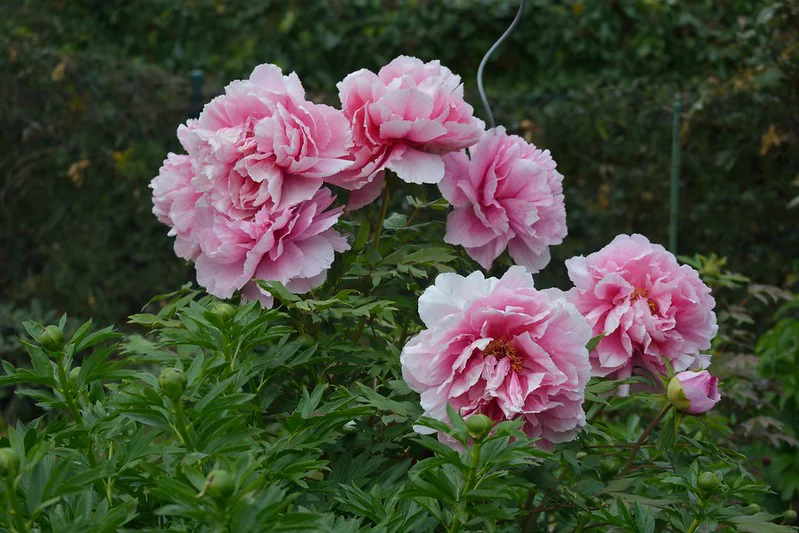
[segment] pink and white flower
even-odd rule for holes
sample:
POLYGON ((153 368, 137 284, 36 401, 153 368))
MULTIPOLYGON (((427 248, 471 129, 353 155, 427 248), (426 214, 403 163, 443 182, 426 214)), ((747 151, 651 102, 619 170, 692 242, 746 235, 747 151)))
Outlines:
POLYGON ((445 242, 463 246, 469 255, 485 269, 489 269, 494 261, 507 247, 514 262, 535 273, 543 269, 550 261, 549 247, 560 244, 567 233, 566 214, 562 184, 563 177, 558 171, 549 151, 543 151, 516 135, 508 135, 503 127, 499 127, 486 132, 477 144, 469 149, 469 158, 463 151, 445 155, 446 175, 439 185, 442 196, 455 207, 448 217, 445 242))
POLYGON ((699 372, 685 371, 677 373, 671 380, 667 389, 667 395, 670 402, 680 411, 695 415, 704 413, 712 409, 722 399, 718 390, 718 379, 705 370, 699 372))
POLYGON ((486 278, 478 271, 466 277, 450 273, 440 274, 419 299, 419 314, 427 328, 407 342, 401 354, 403 376, 411 388, 421 394, 421 404, 428 416, 448 423, 446 404, 450 404, 464 416, 481 413, 496 421, 523 418, 525 432, 532 437, 540 437, 544 447, 572 439, 586 421, 582 407, 585 387, 591 375, 586 346, 592 334, 585 320, 557 289, 539 290, 534 289, 532 276, 521 267, 515 265, 500 279, 486 278))
POLYGON ((329 209, 334 199, 330 191, 322 186, 325 179, 353 165, 348 156, 352 141, 349 123, 341 112, 331 107, 308 102, 296 73, 285 76, 275 65, 260 65, 254 69, 249 79, 236 81, 227 86, 224 94, 211 101, 196 120, 191 120, 179 128, 178 136, 188 155, 170 154, 159 174, 152 182, 154 211, 159 220, 173 227, 169 234, 176 235, 175 251, 178 255, 195 262, 198 282, 211 294, 227 299, 240 289, 244 298, 257 299, 265 306, 271 305, 271 296, 256 285, 254 279, 281 281, 291 292, 306 292, 323 282, 335 254, 350 248, 345 238, 332 228, 343 209, 329 209))
POLYGON ((665 357, 676 372, 708 367, 709 357, 700 352, 708 349, 718 329, 714 310, 715 302, 709 289, 690 266, 678 264, 676 258, 661 246, 650 242, 645 236, 636 235, 618 235, 609 245, 587 257, 579 256, 566 261, 569 277, 575 286, 568 293, 568 298, 587 319, 595 335, 605 335, 591 355, 593 374, 621 379, 631 376, 634 368, 641 368, 657 374, 666 375, 665 357))
POLYGON ((244 217, 266 204, 276 209, 282 209, 312 198, 326 179, 353 165, 347 156, 352 143, 352 136, 348 121, 340 111, 326 105, 316 104, 306 100, 304 90, 296 73, 284 76, 276 65, 258 65, 247 80, 236 80, 225 88, 225 93, 207 104, 197 120, 190 120, 178 129, 178 136, 193 162, 196 174, 193 184, 217 210, 244 217))
POLYGON ((198 283, 206 288, 209 293, 222 298, 230 298, 236 290, 243 290, 243 296, 248 299, 258 299, 265 307, 272 306, 272 297, 251 280, 258 279, 279 281, 290 291, 297 293, 307 292, 324 282, 327 271, 333 263, 335 253, 349 250, 347 239, 332 228, 344 208, 328 209, 335 198, 325 187, 316 192, 312 199, 278 211, 263 207, 246 219, 236 218, 207 204, 204 197, 198 203, 195 233, 201 251, 195 261, 198 283))
POLYGON ((484 128, 484 123, 473 116, 473 108, 464 101, 461 79, 437 61, 425 63, 415 57, 399 56, 375 74, 365 68, 350 74, 337 85, 343 112, 352 125, 354 145, 351 151, 352 167, 328 179, 330 183, 352 191, 349 208, 354 209, 369 203, 379 196, 384 176, 384 169, 391 169, 403 180, 410 183, 437 183, 444 177, 444 165, 441 155, 476 144, 484 128))
POLYGON ((178 155, 170 153, 160 169, 157 177, 153 179, 149 186, 153 191, 153 207, 152 211, 159 221, 170 226, 169 236, 175 236, 174 248, 176 255, 187 260, 192 260, 196 258, 199 248, 192 236, 195 223, 195 210, 196 203, 200 196, 191 184, 194 172, 190 158, 186 155, 178 155))

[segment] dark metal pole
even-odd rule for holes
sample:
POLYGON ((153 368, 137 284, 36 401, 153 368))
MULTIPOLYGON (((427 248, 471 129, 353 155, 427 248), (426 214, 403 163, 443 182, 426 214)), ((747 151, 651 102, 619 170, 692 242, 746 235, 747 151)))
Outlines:
POLYGON ((672 139, 671 175, 670 188, 669 235, 669 249, 673 254, 677 255, 678 237, 679 192, 680 182, 680 161, 681 113, 682 105, 679 93, 675 99, 673 106, 672 139))

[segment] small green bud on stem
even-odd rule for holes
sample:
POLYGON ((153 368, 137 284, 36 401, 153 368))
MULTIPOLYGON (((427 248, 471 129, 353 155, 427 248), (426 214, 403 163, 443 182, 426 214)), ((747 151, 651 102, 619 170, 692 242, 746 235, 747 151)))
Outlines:
POLYGON ((63 348, 65 339, 62 329, 54 325, 46 326, 39 337, 39 343, 46 351, 57 351, 63 348))
POLYGON ((0 448, 0 477, 11 476, 16 475, 20 464, 20 458, 18 453, 13 448, 0 448))
POLYGON ((235 486, 234 480, 230 473, 224 470, 217 469, 210 472, 207 478, 204 491, 214 498, 221 499, 227 498, 233 493, 235 486))
POLYGON ((719 479, 714 473, 710 472, 702 472, 699 476, 697 480, 697 485, 699 489, 705 492, 709 492, 715 489, 719 484, 719 479))
POLYGON ((492 420, 487 416, 483 414, 477 414, 469 417, 466 421, 467 430, 472 437, 476 439, 481 439, 488 435, 493 426, 492 420))
POLYGON ((182 371, 176 368, 164 368, 161 372, 159 378, 159 385, 164 394, 171 399, 177 399, 182 395, 185 389, 187 382, 186 378, 182 371))

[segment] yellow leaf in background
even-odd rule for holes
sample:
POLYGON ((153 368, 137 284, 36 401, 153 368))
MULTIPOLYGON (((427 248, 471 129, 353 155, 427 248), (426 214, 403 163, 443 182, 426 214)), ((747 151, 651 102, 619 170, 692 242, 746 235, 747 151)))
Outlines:
POLYGON ((762 136, 761 141, 760 155, 763 156, 767 154, 771 149, 772 147, 779 146, 782 142, 781 137, 777 134, 775 126, 773 124, 769 126, 768 131, 762 136))
POLYGON ((8 50, 8 54, 9 62, 11 62, 12 63, 16 61, 18 57, 18 53, 17 49, 13 46, 9 46, 8 50))
POLYGON ((120 172, 124 171, 125 167, 129 162, 133 153, 133 148, 131 147, 123 151, 116 151, 112 152, 112 157, 114 161, 115 169, 120 172))
POLYGON ((51 78, 53 82, 58 82, 62 80, 64 76, 66 67, 66 61, 60 61, 53 70, 51 74, 51 78))
POLYGON ((585 7, 583 3, 578 2, 573 4, 572 3, 571 9, 572 7, 573 14, 577 17, 581 16, 583 12, 585 7))
POLYGON ((68 175, 71 180, 75 185, 77 187, 81 187, 83 183, 84 178, 83 171, 91 165, 91 161, 86 159, 82 159, 73 163, 70 167, 68 171, 68 175))
POLYGON ((520 127, 524 133, 524 137, 527 142, 531 143, 533 139, 533 135, 537 127, 533 121, 529 119, 523 119, 520 123, 520 127))
POLYGON ((93 308, 96 306, 96 299, 94 295, 90 294, 89 294, 87 298, 87 302, 90 307, 93 308))
POLYGON ((226 8, 225 7, 224 3, 220 1, 217 1, 215 5, 215 9, 217 14, 220 15, 224 13, 226 8))
POLYGON ((604 210, 608 209, 610 201, 609 200, 610 186, 607 184, 601 184, 598 190, 597 201, 599 207, 604 210))
POLYGON ((83 113, 87 108, 86 104, 77 94, 73 94, 70 103, 70 111, 77 113, 83 113))

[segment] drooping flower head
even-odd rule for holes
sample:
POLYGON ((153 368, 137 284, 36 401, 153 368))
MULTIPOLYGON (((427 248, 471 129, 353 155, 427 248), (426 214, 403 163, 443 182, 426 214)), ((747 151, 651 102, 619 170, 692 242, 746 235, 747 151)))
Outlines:
POLYGON ((445 199, 455 207, 447 219, 446 242, 464 247, 469 255, 485 269, 489 269, 494 261, 507 247, 514 262, 534 273, 544 268, 550 261, 549 247, 561 243, 567 233, 566 214, 562 184, 563 177, 557 170, 549 151, 543 151, 516 135, 508 135, 503 127, 498 127, 486 132, 477 144, 469 149, 469 157, 463 152, 452 153, 445 156, 446 174, 439 187, 445 199))
POLYGON ((479 413, 485 414, 495 421, 523 418, 525 432, 532 437, 540 437, 543 447, 572 439, 585 422, 583 409, 584 389, 591 373, 586 346, 591 336, 590 327, 574 307, 555 289, 537 291, 533 286, 532 276, 521 267, 515 265, 501 279, 485 278, 479 271, 465 277, 450 273, 440 274, 419 299, 419 314, 427 328, 410 340, 403 349, 401 357, 404 378, 412 389, 421 394, 421 404, 428 416, 448 423, 446 404, 450 404, 465 417, 479 413))
POLYGON ((664 357, 668 359, 676 373, 691 368, 706 368, 710 358, 700 353, 709 348, 718 328, 714 311, 715 302, 708 287, 701 281, 696 271, 687 265, 680 266, 674 256, 659 245, 653 244, 643 235, 618 235, 609 245, 587 257, 579 256, 566 261, 569 277, 575 286, 568 293, 568 297, 592 326, 594 335, 606 334, 591 355, 593 374, 599 376, 610 376, 617 379, 629 377, 636 366, 664 376, 667 372, 664 357))
POLYGON ((377 74, 365 69, 349 74, 338 86, 342 109, 352 126, 354 145, 350 153, 355 165, 327 181, 357 193, 351 195, 350 208, 356 208, 371 202, 379 195, 385 168, 392 170, 403 180, 410 183, 438 183, 444 176, 442 154, 463 149, 476 143, 484 128, 484 123, 473 116, 473 108, 464 101, 461 79, 437 61, 425 63, 415 57, 400 56, 384 67, 377 74))
POLYGON ((699 372, 685 371, 677 373, 671 380, 668 386, 667 395, 670 402, 680 411, 695 415, 704 413, 712 409, 721 398, 718 388, 718 379, 705 370, 699 372))
POLYGON ((170 155, 152 184, 155 215, 173 228, 170 233, 177 236, 175 247, 177 255, 195 262, 198 282, 212 294, 227 299, 241 289, 245 298, 257 298, 265 305, 271 304, 271 297, 259 289, 252 279, 278 280, 294 292, 305 292, 324 281, 325 273, 332 263, 334 252, 349 249, 346 239, 332 228, 343 209, 329 209, 334 199, 329 190, 322 188, 323 180, 353 164, 347 157, 352 142, 349 122, 339 110, 305 100, 304 91, 296 75, 283 76, 279 68, 273 65, 257 66, 248 80, 235 81, 226 87, 224 94, 211 101, 196 120, 191 120, 179 128, 178 135, 188 155, 170 155))

